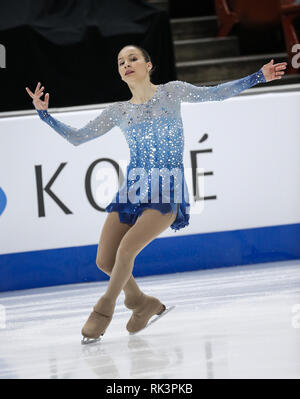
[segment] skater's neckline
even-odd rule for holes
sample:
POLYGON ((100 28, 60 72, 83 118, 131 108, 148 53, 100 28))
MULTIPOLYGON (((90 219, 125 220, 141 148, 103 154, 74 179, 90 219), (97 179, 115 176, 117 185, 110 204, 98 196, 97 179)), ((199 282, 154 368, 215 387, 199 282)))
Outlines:
POLYGON ((140 105, 144 105, 146 104, 155 98, 161 86, 160 84, 156 86, 156 89, 153 96, 145 102, 141 103, 132 103, 129 99, 127 102, 133 105, 137 105, 136 106, 140 105))

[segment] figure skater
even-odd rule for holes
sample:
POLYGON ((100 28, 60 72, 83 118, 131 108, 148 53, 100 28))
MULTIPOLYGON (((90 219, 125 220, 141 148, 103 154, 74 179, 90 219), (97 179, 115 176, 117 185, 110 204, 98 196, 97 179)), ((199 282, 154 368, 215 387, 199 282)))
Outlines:
POLYGON ((124 134, 130 150, 130 161, 127 167, 126 178, 110 204, 106 207, 107 215, 101 232, 96 259, 97 267, 110 276, 107 288, 94 307, 82 329, 83 343, 89 343, 101 339, 112 319, 117 299, 123 289, 125 294, 125 306, 133 311, 126 327, 130 333, 136 333, 150 324, 151 316, 162 315, 168 310, 160 300, 141 291, 132 274, 135 258, 142 249, 169 227, 175 231, 183 228, 189 224, 189 197, 184 175, 183 159, 184 139, 180 106, 181 102, 197 102, 225 100, 257 84, 281 78, 288 63, 282 62, 275 65, 273 59, 256 72, 243 78, 213 86, 196 86, 186 82, 177 80, 162 84, 154 85, 150 79, 153 65, 147 51, 136 45, 127 45, 121 49, 117 56, 118 70, 122 80, 128 85, 132 95, 131 100, 115 102, 106 107, 96 118, 80 129, 76 129, 57 120, 48 113, 49 93, 42 99, 44 88, 39 81, 33 93, 26 87, 40 118, 72 144, 76 146, 103 135, 110 131, 114 126, 118 126, 124 134), (139 176, 138 185, 135 179, 139 176), (177 173, 176 179, 172 171, 177 173))

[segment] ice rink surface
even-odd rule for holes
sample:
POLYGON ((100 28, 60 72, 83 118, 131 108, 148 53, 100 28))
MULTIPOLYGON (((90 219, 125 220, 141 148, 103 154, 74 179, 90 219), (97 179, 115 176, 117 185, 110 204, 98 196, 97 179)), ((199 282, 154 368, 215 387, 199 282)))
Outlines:
POLYGON ((293 261, 232 267, 138 278, 137 281, 144 292, 157 297, 168 306, 175 305, 174 309, 148 328, 135 335, 129 335, 125 327, 131 313, 123 304, 124 296, 123 291, 118 299, 115 314, 101 342, 89 345, 81 345, 81 328, 99 297, 104 293, 108 281, 0 293, 0 378, 19 379, 43 378, 50 379, 71 379, 143 378, 164 379, 187 378, 195 379, 234 378, 300 378, 300 261, 293 261))

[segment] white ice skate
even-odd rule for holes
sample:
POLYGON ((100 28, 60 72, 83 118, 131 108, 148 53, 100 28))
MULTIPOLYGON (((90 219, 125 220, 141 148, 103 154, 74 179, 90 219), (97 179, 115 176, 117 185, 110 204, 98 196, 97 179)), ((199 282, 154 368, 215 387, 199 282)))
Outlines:
POLYGON ((175 305, 174 305, 167 308, 160 314, 150 320, 145 327, 140 330, 136 332, 129 332, 129 335, 135 335, 144 330, 152 324, 163 316, 165 315, 173 309, 175 308, 175 305))

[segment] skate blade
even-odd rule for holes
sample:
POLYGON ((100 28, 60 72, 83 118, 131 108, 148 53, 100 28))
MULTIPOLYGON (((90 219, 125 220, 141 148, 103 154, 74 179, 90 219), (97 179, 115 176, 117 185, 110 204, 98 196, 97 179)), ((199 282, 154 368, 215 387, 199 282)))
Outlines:
POLYGON ((158 315, 150 321, 148 323, 144 328, 136 332, 129 332, 129 335, 135 335, 149 327, 149 326, 155 322, 163 316, 167 314, 167 313, 175 308, 175 305, 174 305, 167 308, 159 315, 158 315))
POLYGON ((81 341, 81 344, 84 345, 91 344, 101 341, 101 337, 97 338, 93 338, 83 337, 81 341))

